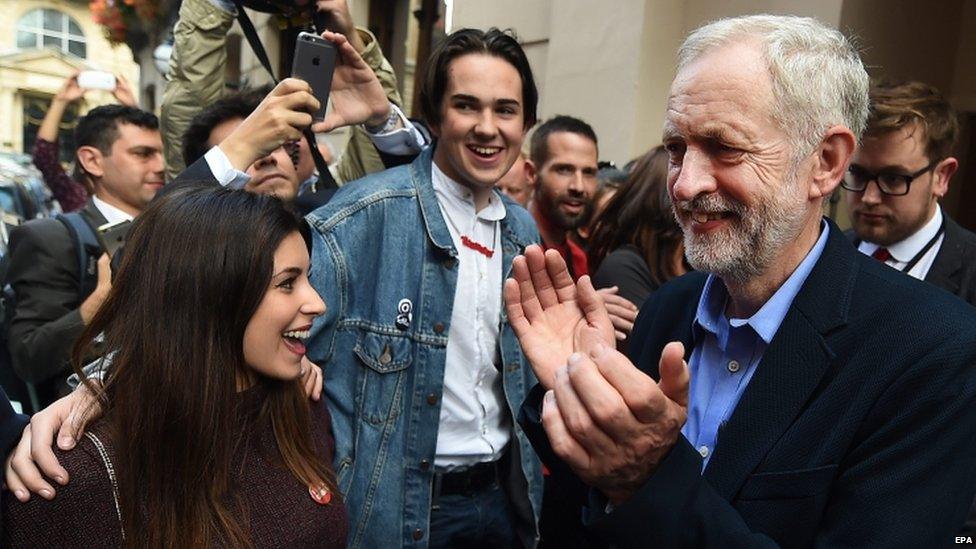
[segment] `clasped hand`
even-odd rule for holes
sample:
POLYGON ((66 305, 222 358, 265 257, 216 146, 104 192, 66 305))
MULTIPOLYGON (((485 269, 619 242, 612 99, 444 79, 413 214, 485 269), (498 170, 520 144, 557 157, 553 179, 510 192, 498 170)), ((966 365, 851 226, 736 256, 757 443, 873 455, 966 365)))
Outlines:
POLYGON ((600 490, 615 504, 625 502, 650 477, 678 439, 687 414, 689 376, 682 343, 672 342, 663 349, 659 365, 660 382, 656 382, 613 348, 614 330, 600 296, 585 275, 574 285, 561 255, 552 250, 545 253, 537 246, 531 246, 513 263, 513 277, 505 282, 504 294, 509 320, 536 375, 547 391, 543 404, 542 423, 554 452, 587 484, 600 490))

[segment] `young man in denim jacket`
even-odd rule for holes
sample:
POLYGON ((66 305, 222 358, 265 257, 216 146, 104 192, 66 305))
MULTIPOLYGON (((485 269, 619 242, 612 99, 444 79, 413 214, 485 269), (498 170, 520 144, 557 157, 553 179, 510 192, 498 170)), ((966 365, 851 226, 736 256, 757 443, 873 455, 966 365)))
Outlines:
POLYGON ((518 156, 526 130, 536 122, 537 93, 529 65, 516 39, 502 32, 465 29, 451 34, 432 54, 421 97, 424 113, 438 141, 413 162, 348 184, 327 204, 307 217, 313 229, 312 280, 329 308, 312 329, 307 356, 323 367, 337 445, 334 466, 351 517, 349 547, 535 546, 542 488, 541 466, 513 416, 535 380, 501 308, 502 282, 510 274, 512 259, 539 237, 528 212, 492 189, 508 170, 518 156))

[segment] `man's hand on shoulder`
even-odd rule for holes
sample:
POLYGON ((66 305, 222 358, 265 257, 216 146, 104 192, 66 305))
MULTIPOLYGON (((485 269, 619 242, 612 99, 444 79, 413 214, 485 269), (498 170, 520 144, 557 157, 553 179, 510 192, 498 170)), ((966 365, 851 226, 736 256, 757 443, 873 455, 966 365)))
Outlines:
POLYGON ((60 465, 52 449, 56 437, 58 447, 63 450, 73 449, 88 423, 100 416, 102 411, 94 394, 84 385, 80 385, 74 392, 56 401, 32 417, 30 423, 25 429, 20 441, 5 462, 5 481, 7 487, 21 503, 28 501, 32 492, 50 500, 55 497, 55 489, 44 477, 52 479, 63 486, 69 482, 68 472, 60 465))

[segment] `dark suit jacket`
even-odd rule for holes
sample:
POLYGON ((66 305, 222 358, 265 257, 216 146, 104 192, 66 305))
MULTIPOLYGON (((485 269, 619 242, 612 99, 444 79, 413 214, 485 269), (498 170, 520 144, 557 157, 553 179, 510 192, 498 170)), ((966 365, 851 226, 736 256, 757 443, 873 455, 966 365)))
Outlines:
MULTIPOLYGON (((74 240, 62 222, 53 218, 30 221, 12 230, 10 234, 9 246, 10 262, 6 280, 12 287, 16 296, 16 304, 9 332, 9 343, 14 369, 23 380, 33 382, 41 382, 66 373, 66 366, 72 346, 84 327, 80 314, 78 258, 74 240)), ((90 218, 96 227, 107 222, 90 200, 82 212, 90 218)))
MULTIPOLYGON (((701 457, 683 436, 639 492, 608 515, 594 491, 584 521, 604 541, 627 547, 869 546, 928 547, 951 544, 976 489, 971 457, 976 449, 976 310, 934 287, 892 270, 855 250, 832 221, 824 252, 795 299, 734 412, 721 432, 707 469, 701 473, 701 457)), ((656 380, 659 355, 667 341, 682 340, 689 357, 694 344, 692 324, 706 275, 692 272, 661 287, 642 308, 631 337, 631 360, 656 380)), ((541 391, 537 386, 523 408, 523 424, 546 464, 556 462, 538 420, 541 391)), ((566 475, 566 465, 556 464, 553 471, 566 475)))
POLYGON ((926 276, 925 281, 944 289, 973 305, 976 306, 976 234, 965 229, 945 214, 945 236, 931 268, 926 276))
MULTIPOLYGON (((971 232, 962 227, 951 218, 943 211, 945 219, 945 236, 933 263, 926 276, 925 281, 945 290, 976 306, 976 233, 971 232)), ((860 242, 855 232, 851 229, 844 233, 857 246, 860 242)))

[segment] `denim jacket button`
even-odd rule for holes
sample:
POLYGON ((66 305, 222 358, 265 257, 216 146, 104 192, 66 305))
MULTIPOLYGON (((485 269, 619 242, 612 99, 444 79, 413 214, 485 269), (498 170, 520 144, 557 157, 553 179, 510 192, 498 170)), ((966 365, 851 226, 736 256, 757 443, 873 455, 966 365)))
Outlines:
POLYGON ((412 536, 414 540, 418 541, 422 539, 424 535, 424 531, 418 528, 414 530, 412 536))
POLYGON ((430 468, 430 461, 426 459, 422 459, 420 462, 419 466, 422 471, 428 471, 430 468))
POLYGON ((381 364, 385 366, 391 362, 392 358, 389 346, 387 345, 384 349, 382 354, 379 356, 378 360, 381 364))
POLYGON ((445 326, 442 322, 438 322, 434 324, 433 328, 436 333, 439 334, 443 333, 445 330, 445 326))
POLYGON ((426 400, 428 404, 432 406, 437 404, 438 400, 438 395, 434 393, 431 393, 427 395, 426 400))
POLYGON ((451 270, 454 268, 457 263, 457 260, 453 257, 448 257, 448 258, 444 260, 442 264, 446 269, 451 270))

